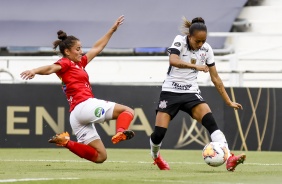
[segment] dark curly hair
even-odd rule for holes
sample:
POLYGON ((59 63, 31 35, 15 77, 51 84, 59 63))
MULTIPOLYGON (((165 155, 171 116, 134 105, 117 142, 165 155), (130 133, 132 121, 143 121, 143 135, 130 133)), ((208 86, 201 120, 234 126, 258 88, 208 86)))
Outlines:
POLYGON ((67 36, 67 35, 64 31, 60 30, 57 32, 58 38, 58 40, 54 41, 53 44, 53 48, 55 51, 58 46, 59 46, 60 53, 64 56, 66 56, 64 51, 66 50, 64 49, 71 49, 71 47, 76 43, 74 42, 79 41, 79 39, 73 36, 67 36))

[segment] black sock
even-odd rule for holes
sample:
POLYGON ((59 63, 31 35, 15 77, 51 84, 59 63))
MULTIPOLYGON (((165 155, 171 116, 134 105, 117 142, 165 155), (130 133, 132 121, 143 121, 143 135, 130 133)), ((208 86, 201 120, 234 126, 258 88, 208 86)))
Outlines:
POLYGON ((202 119, 202 125, 209 131, 210 135, 215 131, 218 130, 218 127, 214 118, 211 112, 209 113, 208 113, 205 115, 204 116, 202 119))
POLYGON ((157 145, 161 143, 166 133, 167 129, 168 128, 158 127, 160 126, 155 126, 154 132, 151 134, 151 139, 153 143, 157 145))

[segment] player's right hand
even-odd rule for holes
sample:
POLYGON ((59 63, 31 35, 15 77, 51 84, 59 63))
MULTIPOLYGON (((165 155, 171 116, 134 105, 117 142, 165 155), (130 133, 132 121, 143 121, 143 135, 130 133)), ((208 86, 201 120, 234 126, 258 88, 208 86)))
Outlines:
POLYGON ((196 70, 205 72, 205 73, 209 71, 209 67, 206 65, 196 65, 196 70))
POLYGON ((22 79, 27 80, 34 78, 35 74, 36 73, 31 70, 27 70, 25 71, 20 74, 22 79))
POLYGON ((115 32, 118 28, 119 26, 123 24, 125 17, 124 19, 124 15, 123 15, 119 17, 114 24, 112 28, 113 32, 115 32))

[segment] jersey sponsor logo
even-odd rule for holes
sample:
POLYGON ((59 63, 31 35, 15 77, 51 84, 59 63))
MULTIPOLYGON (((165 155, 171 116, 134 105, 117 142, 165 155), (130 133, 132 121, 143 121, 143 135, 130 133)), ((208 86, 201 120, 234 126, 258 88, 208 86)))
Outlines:
POLYGON ((180 42, 176 42, 175 41, 174 46, 179 47, 181 46, 181 43, 180 42))
POLYGON ((95 109, 94 113, 96 117, 101 117, 105 112, 105 110, 101 107, 99 107, 95 109))
POLYGON ((163 100, 164 101, 160 101, 159 106, 159 108, 164 109, 167 107, 167 101, 163 100))
POLYGON ((173 88, 181 90, 189 90, 190 89, 192 85, 190 84, 186 85, 182 85, 178 83, 174 82, 172 82, 172 84, 173 88))

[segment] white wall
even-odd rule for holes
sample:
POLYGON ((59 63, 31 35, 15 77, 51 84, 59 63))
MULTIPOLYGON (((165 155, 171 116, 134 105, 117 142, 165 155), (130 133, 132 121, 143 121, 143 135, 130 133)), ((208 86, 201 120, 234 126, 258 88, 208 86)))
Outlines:
MULTIPOLYGON (((168 66, 167 57, 96 57, 93 61, 92 60, 86 68, 89 75, 91 83, 137 83, 161 83, 164 79, 168 66)), ((60 82, 58 78, 54 73, 49 76, 42 76, 38 75, 33 79, 28 81, 24 81, 20 79, 20 74, 22 71, 34 68, 45 65, 51 64, 57 61, 60 58, 56 56, 54 57, 0 57, 0 67, 8 69, 15 77, 17 82, 38 83, 38 82, 53 83, 58 83, 60 82)), ((0 79, 3 82, 12 78, 3 75, 7 75, 0 72, 0 79)))
MULTIPOLYGON (((122 84, 143 85, 161 85, 165 78, 168 67, 168 56, 160 56, 148 57, 142 56, 144 57, 96 57, 86 68, 90 78, 90 83, 101 84, 114 84, 118 85, 122 84)), ((261 87, 282 87, 282 66, 279 61, 275 60, 266 62, 263 60, 250 60, 254 57, 244 56, 230 55, 231 56, 216 57, 216 66, 225 86, 238 86, 261 87), (246 70, 257 71, 268 71, 273 73, 232 74, 228 73, 232 70, 245 72, 246 70), (274 73, 272 72, 280 70, 280 73, 274 73), (238 57, 236 60, 232 59, 238 57), (251 58, 247 61, 246 61, 249 57, 251 58), (244 60, 240 58, 241 56, 244 60)), ((60 57, 0 57, 0 68, 6 68, 13 74, 16 80, 12 81, 10 76, 5 73, 0 73, 0 82, 2 83, 6 82, 47 83, 60 83, 60 81, 54 73, 48 76, 43 76, 37 75, 34 79, 26 81, 20 79, 20 74, 22 71, 45 65, 51 64, 57 61, 60 57)), ((209 74, 207 73, 200 72, 198 79, 200 85, 213 85, 210 80, 209 74)))

